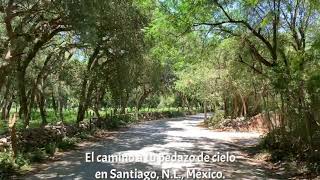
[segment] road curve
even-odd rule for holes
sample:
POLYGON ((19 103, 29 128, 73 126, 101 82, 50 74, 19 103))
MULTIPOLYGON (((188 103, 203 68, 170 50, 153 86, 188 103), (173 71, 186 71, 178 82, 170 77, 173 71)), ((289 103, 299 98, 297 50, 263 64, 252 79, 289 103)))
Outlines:
MULTIPOLYGON (((25 179, 95 179, 96 172, 108 172, 110 175, 110 170, 115 169, 118 171, 156 171, 161 179, 170 179, 161 177, 163 170, 170 169, 175 171, 178 177, 182 177, 185 179, 196 179, 192 175, 191 170, 195 169, 200 172, 217 172, 222 171, 224 179, 281 179, 280 176, 266 169, 264 163, 246 158, 245 153, 241 152, 241 147, 249 146, 257 143, 259 137, 259 133, 225 132, 217 132, 197 126, 203 119, 203 114, 197 115, 179 118, 167 119, 146 122, 135 126, 120 132, 112 139, 107 139, 93 144, 81 150, 71 152, 64 155, 59 161, 55 161, 43 166, 40 170, 23 178, 25 179), (85 162, 85 154, 89 152, 94 152, 95 156, 99 155, 110 155, 123 154, 140 156, 161 155, 188 155, 198 156, 202 153, 210 158, 214 155, 225 155, 229 152, 229 156, 234 155, 237 159, 233 162, 198 162, 190 162, 190 158, 187 162, 170 161, 160 162, 129 162, 115 163, 85 162)), ((214 179, 209 176, 205 176, 198 179, 214 179)))

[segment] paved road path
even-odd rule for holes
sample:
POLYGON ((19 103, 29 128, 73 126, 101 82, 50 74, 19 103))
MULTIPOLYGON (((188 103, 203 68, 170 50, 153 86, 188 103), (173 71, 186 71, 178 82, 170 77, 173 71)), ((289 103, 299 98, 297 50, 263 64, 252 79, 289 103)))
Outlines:
POLYGON ((265 164, 246 158, 240 147, 249 146, 258 142, 259 134, 255 133, 225 132, 216 132, 197 126, 203 119, 203 115, 195 115, 182 118, 168 119, 147 122, 117 133, 114 139, 110 139, 95 143, 85 148, 85 150, 74 151, 65 155, 60 161, 56 161, 44 166, 43 168, 34 174, 30 175, 23 179, 94 179, 96 171, 102 171, 110 173, 111 169, 123 170, 127 171, 131 170, 152 171, 157 171, 160 175, 163 169, 175 169, 178 176, 187 177, 187 172, 195 168, 198 170, 207 172, 222 171, 223 175, 225 179, 279 179, 279 176, 266 169, 265 164), (85 153, 94 151, 96 155, 100 154, 105 155, 115 155, 119 154, 136 155, 136 157, 150 155, 169 154, 174 155, 176 151, 178 155, 198 155, 202 152, 211 156, 218 153, 222 154, 228 153, 236 156, 236 161, 231 163, 213 162, 208 163, 202 162, 185 163, 181 162, 165 162, 161 163, 155 162, 138 162, 116 163, 85 163, 85 153))

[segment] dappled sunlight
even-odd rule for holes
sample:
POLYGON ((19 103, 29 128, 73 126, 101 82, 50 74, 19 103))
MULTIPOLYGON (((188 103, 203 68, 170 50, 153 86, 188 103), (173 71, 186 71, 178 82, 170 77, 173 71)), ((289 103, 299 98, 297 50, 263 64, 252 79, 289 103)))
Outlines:
POLYGON ((190 117, 148 122, 131 128, 126 131, 120 132, 115 138, 106 140, 93 145, 81 151, 74 152, 63 157, 63 161, 57 161, 33 175, 29 176, 28 179, 47 178, 60 177, 56 174, 62 175, 63 179, 73 178, 84 179, 94 177, 95 171, 109 171, 114 168, 121 170, 137 169, 142 171, 151 170, 159 172, 164 169, 176 170, 177 174, 184 176, 187 168, 196 168, 205 171, 222 171, 227 178, 250 178, 254 177, 267 178, 271 178, 275 176, 269 171, 265 169, 261 163, 246 158, 241 151, 240 147, 256 143, 260 134, 256 133, 222 132, 216 132, 196 126, 202 120, 201 116, 190 116, 190 117), (124 155, 138 157, 142 156, 147 159, 146 156, 173 155, 176 153, 179 155, 193 155, 198 156, 202 152, 206 155, 214 155, 215 153, 224 154, 228 153, 236 156, 236 162, 201 162, 193 161, 189 162, 171 161, 158 161, 103 163, 94 162, 90 163, 85 163, 85 153, 94 151, 96 155, 124 155))

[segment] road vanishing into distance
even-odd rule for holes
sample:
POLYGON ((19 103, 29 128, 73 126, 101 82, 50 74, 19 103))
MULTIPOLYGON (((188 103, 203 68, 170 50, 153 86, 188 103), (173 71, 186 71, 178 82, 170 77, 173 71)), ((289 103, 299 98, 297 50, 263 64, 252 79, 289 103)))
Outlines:
POLYGON ((244 147, 252 146, 258 142, 260 134, 251 132, 217 132, 198 126, 203 120, 203 114, 184 117, 144 122, 124 130, 121 130, 114 135, 97 142, 81 145, 85 147, 75 150, 63 154, 60 159, 46 164, 38 165, 37 170, 26 176, 22 179, 110 179, 138 179, 142 176, 145 177, 157 175, 156 179, 213 179, 217 178, 226 179, 281 179, 281 175, 275 173, 267 168, 269 164, 255 160, 249 158, 243 150, 244 147), (117 162, 109 162, 116 159, 110 158, 119 158, 117 162))

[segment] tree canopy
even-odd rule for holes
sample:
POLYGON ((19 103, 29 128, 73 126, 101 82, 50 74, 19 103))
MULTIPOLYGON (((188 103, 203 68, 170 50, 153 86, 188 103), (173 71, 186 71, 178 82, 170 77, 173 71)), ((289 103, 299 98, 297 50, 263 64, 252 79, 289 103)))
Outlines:
POLYGON ((75 112, 72 117, 74 123, 79 124, 89 118, 86 112, 91 112, 100 120, 106 119, 110 110, 113 114, 126 115, 128 110, 137 114, 144 108, 176 107, 191 110, 195 107, 222 113, 223 118, 251 117, 261 114, 272 124, 271 130, 277 132, 281 138, 292 137, 313 150, 320 131, 320 60, 320 44, 319 17, 320 3, 316 0, 163 0, 156 1, 146 0, 74 0, 70 1, 56 0, 0 0, 0 91, 2 119, 5 124, 14 112, 18 117, 18 121, 23 124, 22 129, 28 129, 33 123, 44 125, 65 120, 69 111, 75 112), (49 115, 53 111, 54 119, 49 115))

